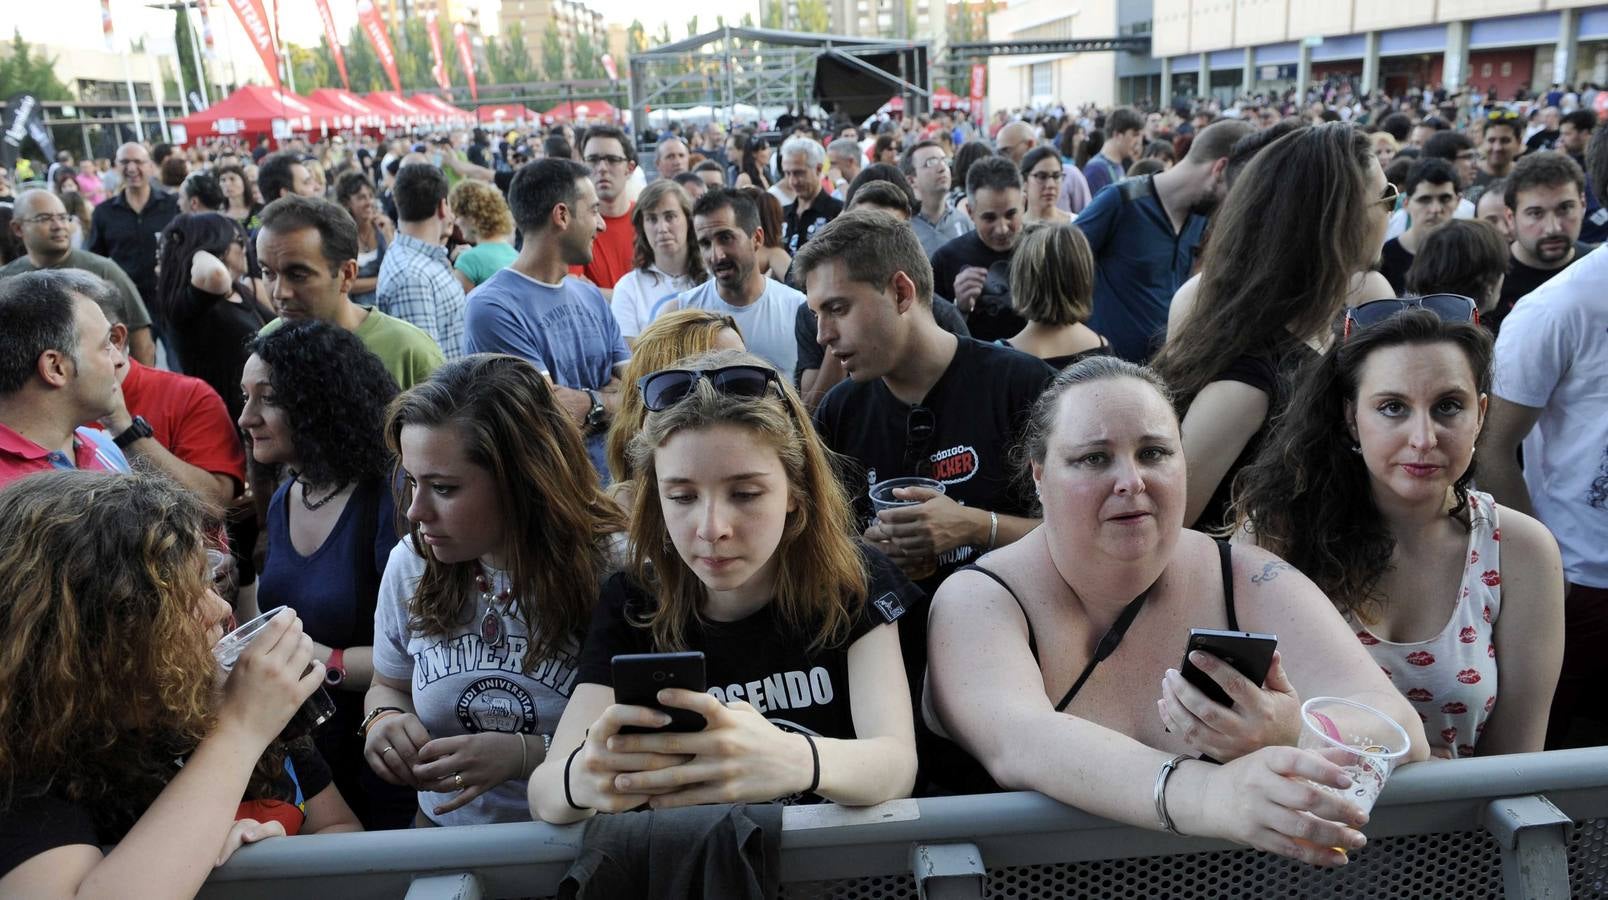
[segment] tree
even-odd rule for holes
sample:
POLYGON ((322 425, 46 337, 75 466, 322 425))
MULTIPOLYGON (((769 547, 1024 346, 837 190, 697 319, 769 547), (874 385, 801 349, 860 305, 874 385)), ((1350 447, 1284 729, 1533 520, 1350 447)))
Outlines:
POLYGON ((345 48, 345 55, 351 88, 355 92, 366 92, 378 90, 389 90, 390 86, 381 62, 360 25, 353 28, 345 48))
POLYGON ((783 31, 787 26, 784 0, 765 0, 761 13, 761 28, 783 31))
POLYGON ((543 75, 547 81, 561 81, 566 79, 565 51, 555 22, 550 20, 547 24, 542 37, 542 57, 541 62, 543 75))
MULTIPOLYGON (((196 58, 187 9, 175 10, 175 27, 174 38, 183 84, 186 90, 193 91, 199 96, 201 92, 198 85, 208 81, 205 60, 196 58)), ((209 96, 214 92, 209 88, 207 92, 209 96)))
POLYGON ((9 55, 0 57, 0 84, 7 95, 17 92, 30 92, 41 100, 72 100, 72 95, 68 87, 56 78, 54 71, 55 59, 47 56, 42 52, 35 54, 32 45, 26 42, 17 30, 14 34, 9 55))
POLYGON ((590 80, 603 79, 607 77, 606 71, 601 63, 601 51, 594 43, 590 35, 582 34, 576 38, 575 52, 572 57, 574 77, 579 80, 590 80))
POLYGON ((487 40, 488 62, 489 65, 493 46, 498 46, 504 69, 500 74, 494 70, 492 76, 494 81, 506 83, 519 83, 535 81, 538 77, 538 72, 532 56, 531 49, 526 42, 522 24, 513 22, 504 29, 500 40, 487 40))
POLYGON ((825 0, 797 0, 796 7, 798 20, 797 26, 801 31, 816 33, 823 33, 829 30, 829 15, 825 0))
POLYGON ((627 30, 627 37, 628 55, 636 55, 647 51, 649 47, 647 34, 645 28, 640 19, 634 19, 627 30))

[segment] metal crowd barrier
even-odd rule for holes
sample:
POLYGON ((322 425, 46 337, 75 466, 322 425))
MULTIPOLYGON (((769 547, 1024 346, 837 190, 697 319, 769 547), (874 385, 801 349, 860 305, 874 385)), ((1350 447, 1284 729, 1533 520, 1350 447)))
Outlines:
MULTIPOLYGON (((791 900, 877 900, 983 898, 1319 897, 1554 898, 1608 896, 1608 747, 1417 764, 1392 777, 1365 831, 1370 843, 1341 869, 1321 870, 1217 841, 1175 836, 1110 822, 1029 792, 896 801, 860 810, 828 806, 785 809, 781 850, 782 896, 791 900)), ((200 897, 278 900, 288 896, 433 900, 550 897, 579 849, 581 827, 519 823, 410 831, 283 838, 244 848, 210 878, 200 897)))

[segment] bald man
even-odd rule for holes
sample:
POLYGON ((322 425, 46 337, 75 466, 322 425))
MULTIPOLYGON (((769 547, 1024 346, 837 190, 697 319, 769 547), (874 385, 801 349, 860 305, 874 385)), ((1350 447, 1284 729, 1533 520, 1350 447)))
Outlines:
MULTIPOLYGON (((177 195, 163 190, 153 184, 156 169, 146 148, 141 143, 131 142, 118 147, 115 163, 124 184, 120 193, 95 207, 92 215, 91 232, 83 247, 96 255, 109 258, 120 266, 137 288, 147 308, 161 308, 156 302, 156 263, 158 251, 158 235, 180 212, 177 195)), ((159 319, 156 323, 159 332, 161 324, 159 319)))
POLYGON ((669 137, 660 141, 655 151, 657 179, 672 179, 684 172, 688 171, 690 155, 687 144, 678 137, 669 137))
POLYGON ((25 190, 16 200, 10 227, 14 236, 22 241, 28 253, 0 269, 0 280, 40 269, 79 269, 100 277, 115 288, 119 301, 119 317, 128 329, 128 347, 130 355, 145 365, 154 365, 156 356, 149 312, 135 285, 119 266, 111 260, 85 250, 71 248, 70 239, 70 220, 60 199, 51 192, 41 189, 25 190))

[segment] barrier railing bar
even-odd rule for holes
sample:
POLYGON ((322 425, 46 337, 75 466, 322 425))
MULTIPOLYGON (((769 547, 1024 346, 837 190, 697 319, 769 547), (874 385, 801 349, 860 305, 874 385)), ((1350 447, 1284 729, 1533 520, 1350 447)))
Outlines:
POLYGON ((981 900, 987 876, 982 854, 974 844, 965 843, 917 844, 910 848, 909 869, 913 873, 919 900, 981 900))
POLYGON ((459 873, 452 875, 434 876, 414 879, 409 888, 404 900, 481 900, 483 894, 479 880, 473 873, 459 873))
POLYGON ((1573 822, 1545 797, 1533 795, 1492 801, 1486 807, 1483 824, 1502 847, 1502 866, 1505 896, 1511 900, 1562 900, 1571 894, 1568 878, 1568 845, 1573 822))

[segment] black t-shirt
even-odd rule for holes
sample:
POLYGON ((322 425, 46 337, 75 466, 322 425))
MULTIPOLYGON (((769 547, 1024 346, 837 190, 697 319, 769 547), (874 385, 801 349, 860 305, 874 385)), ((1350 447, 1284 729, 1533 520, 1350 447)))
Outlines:
MULTIPOLYGON (((49 791, 29 796, 17 796, 8 808, 0 811, 0 878, 36 856, 56 848, 75 845, 110 846, 122 840, 127 831, 98 826, 87 807, 49 791)), ((286 777, 276 786, 278 790, 269 798, 289 803, 312 798, 331 784, 331 771, 309 741, 301 740, 290 745, 286 777)))
POLYGON ((243 404, 240 388, 241 373, 248 356, 245 346, 274 315, 256 301, 250 287, 242 283, 235 286, 244 302, 234 304, 223 294, 211 294, 191 286, 170 304, 169 336, 183 372, 203 380, 222 396, 233 422, 239 418, 243 404))
MULTIPOLYGON (((1042 358, 1045 363, 1057 372, 1063 371, 1072 365, 1090 357, 1114 355, 1112 345, 1101 335, 1099 346, 1076 353, 1046 358, 1042 358)), ((1009 348, 1017 349, 1007 340, 1000 340, 999 345, 1009 348)))
MULTIPOLYGON (((805 304, 800 304, 796 315, 795 334, 797 345, 797 357, 796 368, 792 375, 795 387, 799 386, 802 373, 807 370, 821 369, 824 361, 825 348, 817 342, 818 316, 805 304)), ((950 300, 935 296, 932 300, 933 317, 939 326, 958 337, 970 337, 964 317, 950 300)))
MULTIPOLYGON (((704 652, 708 692, 723 702, 746 701, 774 724, 787 731, 837 739, 855 739, 847 654, 852 644, 878 626, 893 623, 926 598, 883 554, 863 542, 860 546, 868 582, 867 602, 854 618, 845 643, 809 653, 810 635, 800 635, 785 625, 774 603, 736 622, 690 621, 686 649, 704 652)), ((613 655, 656 652, 650 629, 631 623, 644 620, 657 605, 654 596, 625 573, 617 573, 605 583, 580 658, 576 681, 611 686, 613 655)))
POLYGON ((1407 274, 1415 258, 1415 254, 1408 251, 1402 245, 1399 236, 1386 242, 1381 250, 1379 272, 1387 279, 1397 296, 1401 296, 1405 288, 1407 274))
POLYGON ((987 280, 967 320, 971 335, 981 341, 990 342, 1013 336, 1025 328, 1025 320, 1016 314, 1011 307, 1010 276, 1009 272, 1012 252, 1001 253, 987 246, 974 230, 949 241, 933 253, 931 260, 934 274, 934 294, 945 297, 955 298, 955 280, 964 269, 975 266, 988 270, 987 280))
MULTIPOLYGON (((921 474, 944 482, 948 496, 967 506, 1017 516, 1032 515, 1036 503, 1028 479, 1019 478, 1010 453, 1019 441, 1034 402, 1056 373, 1047 364, 1027 354, 971 338, 959 338, 953 360, 920 404, 933 412, 934 432, 924 448, 910 448, 910 464, 906 463, 911 407, 894 396, 881 378, 862 383, 846 380, 829 391, 815 415, 815 426, 829 448, 848 457, 856 466, 845 485, 863 525, 869 524, 872 513, 867 488, 881 480, 921 474)), ((962 546, 939 557, 940 577, 984 551, 981 547, 962 546)))
MULTIPOLYGON (((1481 313, 1481 321, 1496 335, 1499 331, 1500 323, 1519 301, 1565 269, 1567 265, 1552 269, 1540 269, 1529 266, 1521 262, 1510 252, 1508 269, 1496 307, 1488 313, 1481 313)), ((1574 254, 1569 265, 1594 249, 1592 245, 1576 240, 1574 254)))

